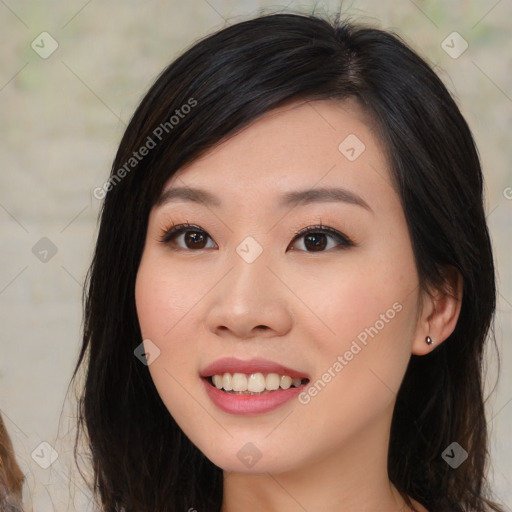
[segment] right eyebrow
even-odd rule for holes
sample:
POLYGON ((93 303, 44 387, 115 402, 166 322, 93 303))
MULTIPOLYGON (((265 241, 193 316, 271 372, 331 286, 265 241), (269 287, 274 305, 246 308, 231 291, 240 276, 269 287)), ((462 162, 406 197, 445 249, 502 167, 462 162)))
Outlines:
POLYGON ((204 204, 208 206, 215 206, 219 207, 221 203, 220 199, 215 196, 208 191, 191 187, 174 187, 168 189, 161 195, 157 201, 156 206, 161 206, 167 203, 175 201, 190 201, 204 204))

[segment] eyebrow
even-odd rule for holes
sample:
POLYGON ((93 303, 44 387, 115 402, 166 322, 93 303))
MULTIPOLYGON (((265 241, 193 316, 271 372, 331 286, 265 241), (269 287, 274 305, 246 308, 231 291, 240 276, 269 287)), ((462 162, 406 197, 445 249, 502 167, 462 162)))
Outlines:
MULTIPOLYGON (((283 195, 279 203, 280 207, 293 207, 302 204, 329 202, 342 202, 359 206, 373 213, 373 211, 365 200, 355 193, 343 188, 335 187, 337 188, 318 188, 288 192, 283 195)), ((219 198, 206 190, 190 187, 174 187, 168 189, 161 195, 156 204, 157 207, 161 206, 170 202, 179 201, 189 201, 203 204, 207 206, 214 206, 219 207, 222 203, 219 198)))

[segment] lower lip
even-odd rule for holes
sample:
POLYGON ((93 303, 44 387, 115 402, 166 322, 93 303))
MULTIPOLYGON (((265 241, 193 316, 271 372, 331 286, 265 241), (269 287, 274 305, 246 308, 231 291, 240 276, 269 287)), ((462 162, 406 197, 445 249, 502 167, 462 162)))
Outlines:
POLYGON ((225 412, 239 415, 262 414, 274 410, 288 402, 297 396, 304 388, 306 384, 296 387, 291 387, 286 390, 281 389, 261 395, 230 394, 220 390, 211 384, 206 378, 202 378, 208 395, 215 405, 225 412))

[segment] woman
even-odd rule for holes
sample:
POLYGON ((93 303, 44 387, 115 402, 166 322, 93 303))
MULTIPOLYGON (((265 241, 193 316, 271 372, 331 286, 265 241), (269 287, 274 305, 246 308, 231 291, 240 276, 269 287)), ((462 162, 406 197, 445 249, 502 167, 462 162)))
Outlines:
POLYGON ((77 366, 87 371, 80 407, 81 425, 90 442, 96 487, 104 511, 198 510, 227 512, 261 510, 428 511, 503 510, 489 499, 486 487, 487 436, 482 394, 481 357, 495 307, 495 285, 492 252, 482 204, 482 173, 470 130, 447 90, 428 65, 394 35, 381 30, 310 16, 282 14, 261 17, 225 28, 195 44, 162 73, 138 107, 122 139, 109 179, 94 195, 105 197, 95 255, 87 283, 83 348, 77 366))

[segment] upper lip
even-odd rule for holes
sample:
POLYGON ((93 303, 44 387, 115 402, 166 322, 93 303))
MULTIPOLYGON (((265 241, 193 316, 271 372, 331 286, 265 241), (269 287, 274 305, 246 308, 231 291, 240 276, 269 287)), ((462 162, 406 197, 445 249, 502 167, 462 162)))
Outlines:
POLYGON ((310 378, 303 372, 289 368, 281 364, 265 359, 257 359, 243 360, 232 358, 221 358, 208 365, 200 371, 200 375, 204 378, 226 373, 242 373, 246 374, 261 373, 265 374, 274 373, 282 375, 287 375, 293 378, 310 378))

